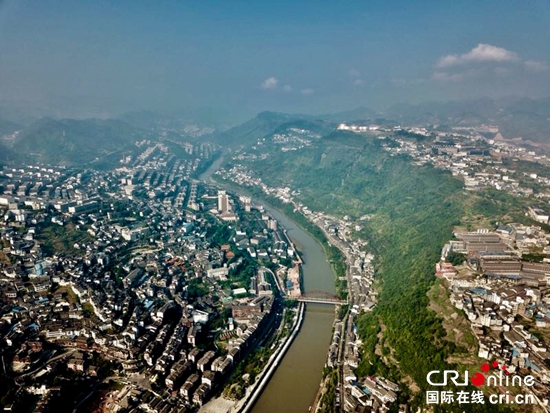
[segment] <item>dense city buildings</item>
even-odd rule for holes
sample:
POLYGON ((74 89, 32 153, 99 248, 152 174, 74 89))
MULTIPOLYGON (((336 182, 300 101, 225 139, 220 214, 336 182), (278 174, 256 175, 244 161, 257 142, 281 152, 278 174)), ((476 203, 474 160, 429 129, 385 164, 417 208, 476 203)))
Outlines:
POLYGON ((5 167, 1 176, 2 194, 0 198, 2 210, 0 268, 2 360, 4 371, 13 381, 3 398, 5 406, 19 406, 22 394, 32 394, 44 409, 51 408, 62 400, 81 405, 104 383, 116 381, 124 386, 103 403, 106 411, 132 410, 177 411, 199 406, 221 389, 230 374, 250 350, 275 334, 282 310, 275 275, 283 282, 299 263, 289 240, 269 214, 253 206, 249 197, 243 203, 226 192, 195 180, 198 168, 210 160, 213 147, 202 145, 186 147, 190 157, 177 158, 163 145, 143 142, 138 157, 126 157, 111 172, 37 166, 5 167), (76 374, 84 379, 80 387, 64 381, 76 374))

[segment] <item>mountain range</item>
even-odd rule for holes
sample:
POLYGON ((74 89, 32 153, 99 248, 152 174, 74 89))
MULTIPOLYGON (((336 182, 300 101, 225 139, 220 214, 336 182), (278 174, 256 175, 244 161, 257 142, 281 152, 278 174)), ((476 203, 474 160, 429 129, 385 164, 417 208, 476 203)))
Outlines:
POLYGON ((438 124, 449 126, 477 126, 483 124, 497 126, 500 132, 504 137, 509 139, 521 137, 525 140, 542 143, 550 144, 550 98, 539 99, 517 98, 511 98, 495 100, 487 98, 482 99, 454 101, 448 102, 428 102, 415 105, 409 104, 398 104, 388 109, 384 114, 388 118, 396 120, 403 124, 430 125, 438 124))
POLYGON ((82 165, 129 147, 137 140, 167 137, 171 140, 192 140, 211 141, 227 148, 253 144, 259 139, 275 133, 283 133, 289 127, 306 129, 323 135, 334 129, 338 123, 368 122, 389 125, 406 125, 450 127, 463 127, 485 125, 495 125, 506 139, 517 138, 550 147, 550 98, 541 99, 513 98, 495 100, 485 98, 481 99, 444 102, 428 102, 417 104, 397 104, 382 112, 362 107, 339 113, 315 115, 262 112, 252 119, 230 128, 225 118, 216 120, 216 115, 189 111, 176 114, 164 114, 148 111, 129 112, 113 119, 57 119, 50 117, 36 119, 21 112, 0 108, 0 162, 16 161, 71 165, 82 165))
POLYGON ((214 136, 213 141, 228 147, 250 144, 267 135, 273 133, 284 125, 299 121, 307 121, 320 128, 333 127, 340 122, 353 123, 367 122, 388 125, 403 125, 451 127, 468 127, 484 125, 496 126, 504 137, 510 139, 517 138, 550 146, 550 98, 541 99, 513 98, 495 100, 487 98, 482 99, 441 102, 429 102, 418 104, 397 104, 381 112, 362 107, 352 110, 333 114, 311 115, 288 114, 269 112, 262 112, 256 117, 242 124, 214 136))

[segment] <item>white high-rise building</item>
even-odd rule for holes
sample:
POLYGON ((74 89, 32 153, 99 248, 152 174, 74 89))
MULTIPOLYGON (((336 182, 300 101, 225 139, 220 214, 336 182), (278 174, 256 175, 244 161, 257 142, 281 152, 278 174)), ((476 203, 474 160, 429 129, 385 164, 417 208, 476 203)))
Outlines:
POLYGON ((267 225, 268 223, 268 228, 275 231, 276 229, 277 231, 277 220, 271 219, 269 219, 267 225))
POLYGON ((218 193, 218 211, 221 213, 226 213, 230 212, 230 208, 229 199, 227 194, 225 190, 219 190, 218 193))
POLYGON ((249 197, 243 197, 241 198, 243 203, 245 212, 250 212, 251 210, 251 198, 249 197))

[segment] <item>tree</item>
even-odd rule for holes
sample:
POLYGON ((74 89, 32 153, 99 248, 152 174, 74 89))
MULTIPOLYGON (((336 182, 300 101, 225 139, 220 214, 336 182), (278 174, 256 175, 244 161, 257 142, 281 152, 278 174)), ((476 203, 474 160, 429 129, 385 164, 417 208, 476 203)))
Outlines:
POLYGON ((466 260, 466 256, 464 254, 453 251, 452 251, 448 253, 446 260, 448 262, 455 266, 460 265, 462 265, 465 260, 466 260))

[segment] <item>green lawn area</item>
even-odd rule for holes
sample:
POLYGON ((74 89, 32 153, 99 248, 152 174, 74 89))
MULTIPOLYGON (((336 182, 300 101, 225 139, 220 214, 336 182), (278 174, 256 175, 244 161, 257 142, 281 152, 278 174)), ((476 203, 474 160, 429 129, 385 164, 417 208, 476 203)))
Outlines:
POLYGON ((70 223, 63 226, 55 224, 49 224, 42 227, 37 237, 37 239, 42 245, 46 254, 51 256, 55 253, 68 254, 83 254, 84 251, 74 248, 74 244, 77 243, 84 246, 94 241, 94 239, 88 232, 77 230, 74 224, 70 223))

